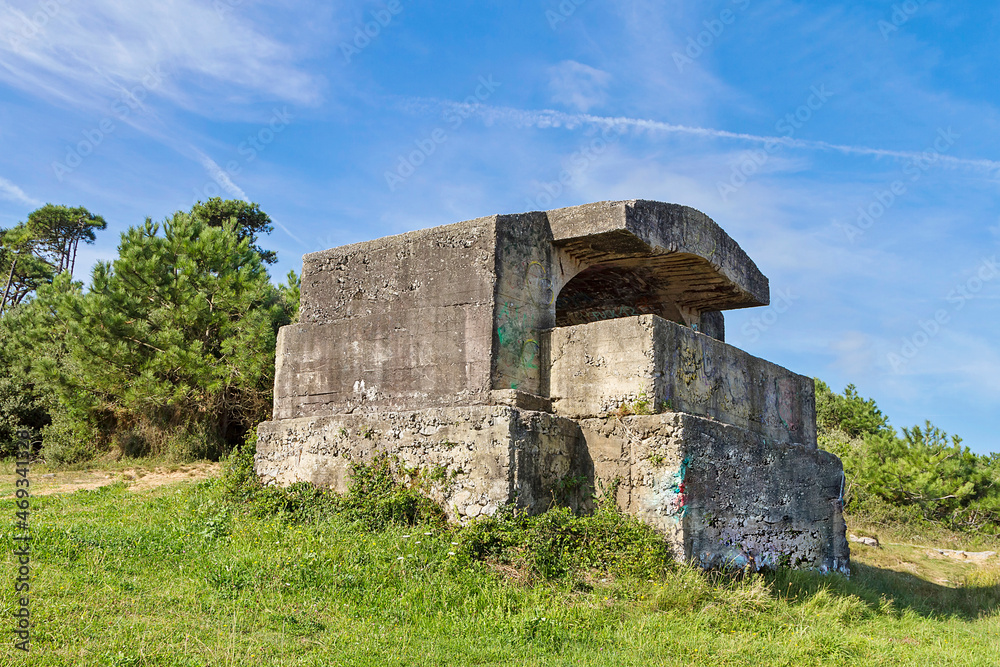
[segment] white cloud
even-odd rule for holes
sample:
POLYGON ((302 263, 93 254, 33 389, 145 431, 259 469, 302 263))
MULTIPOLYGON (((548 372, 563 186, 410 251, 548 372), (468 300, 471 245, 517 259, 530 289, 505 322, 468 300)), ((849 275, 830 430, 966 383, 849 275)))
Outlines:
POLYGON ((0 198, 20 203, 35 208, 42 206, 42 202, 27 195, 19 186, 0 176, 0 198))
POLYGON ((550 78, 549 85, 553 102, 566 104, 582 112, 587 112, 591 107, 603 105, 607 98, 606 88, 612 78, 609 73, 572 60, 566 60, 548 69, 550 78))
POLYGON ((309 103, 317 99, 316 82, 294 66, 294 51, 262 34, 242 15, 240 2, 199 2, 195 0, 175 0, 171 2, 137 3, 120 0, 94 0, 88 2, 13 0, 0 6, 0 80, 31 92, 69 102, 106 106, 108 98, 115 97, 162 70, 162 82, 155 87, 155 93, 186 109, 204 112, 206 107, 199 102, 210 95, 217 100, 264 98, 309 103))
POLYGON ((861 377, 870 371, 876 360, 875 347, 871 338, 866 332, 848 330, 840 332, 838 336, 830 341, 830 345, 836 356, 836 365, 841 373, 846 373, 853 377, 861 377))

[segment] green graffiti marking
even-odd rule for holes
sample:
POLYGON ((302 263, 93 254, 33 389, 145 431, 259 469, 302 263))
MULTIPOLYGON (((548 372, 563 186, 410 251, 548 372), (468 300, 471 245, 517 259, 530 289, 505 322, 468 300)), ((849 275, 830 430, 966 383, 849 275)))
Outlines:
POLYGON ((685 480, 689 467, 690 461, 690 457, 685 457, 682 462, 678 471, 673 474, 674 483, 671 489, 676 495, 673 508, 673 512, 678 519, 683 519, 687 511, 687 497, 685 489, 685 480))

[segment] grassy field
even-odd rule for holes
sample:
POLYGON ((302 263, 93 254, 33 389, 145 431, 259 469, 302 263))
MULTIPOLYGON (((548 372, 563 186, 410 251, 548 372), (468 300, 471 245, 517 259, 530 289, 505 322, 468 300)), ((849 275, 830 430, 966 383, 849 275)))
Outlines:
MULTIPOLYGON (((177 482, 133 492, 123 480, 98 489, 33 497, 32 649, 28 659, 13 647, 14 586, 3 583, 4 644, 0 650, 0 665, 629 665, 995 665, 1000 663, 1000 568, 931 558, 918 546, 853 547, 852 578, 783 572, 766 576, 720 577, 677 566, 652 579, 619 577, 591 569, 551 581, 528 582, 524 569, 463 559, 456 551, 459 534, 438 525, 368 530, 337 515, 307 525, 247 512, 212 480, 177 482)), ((12 583, 16 567, 12 554, 13 502, 7 501, 2 570, 12 583)), ((897 536, 881 526, 881 541, 919 544, 920 535, 897 536)), ((952 535, 948 549, 968 546, 952 535)), ((984 548, 997 545, 973 539, 968 545, 984 548)), ((13 484, 3 483, 0 490, 9 499, 13 484)))

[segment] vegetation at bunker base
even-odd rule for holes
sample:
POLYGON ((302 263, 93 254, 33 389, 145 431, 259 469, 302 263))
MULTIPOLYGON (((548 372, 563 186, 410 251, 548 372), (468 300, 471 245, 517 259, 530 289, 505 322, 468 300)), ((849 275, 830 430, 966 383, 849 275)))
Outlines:
MULTIPOLYGON (((355 468, 351 493, 339 497, 302 484, 286 489, 260 487, 250 469, 249 448, 231 457, 221 479, 134 492, 121 483, 95 490, 34 498, 33 644, 29 662, 7 642, 0 650, 1 664, 66 665, 652 665, 729 664, 990 665, 1000 653, 1000 570, 995 566, 969 571, 962 587, 951 588, 867 562, 875 552, 856 549, 852 579, 785 570, 765 575, 708 573, 668 561, 647 527, 606 507, 585 518, 558 509, 531 519, 510 513, 461 527, 445 523, 420 492, 420 478, 397 484, 388 459, 355 468)), ((4 536, 4 569, 13 571, 9 529, 4 536)), ((14 606, 14 593, 6 587, 2 598, 5 617, 14 606)), ((891 546, 877 556, 891 559, 891 546)))

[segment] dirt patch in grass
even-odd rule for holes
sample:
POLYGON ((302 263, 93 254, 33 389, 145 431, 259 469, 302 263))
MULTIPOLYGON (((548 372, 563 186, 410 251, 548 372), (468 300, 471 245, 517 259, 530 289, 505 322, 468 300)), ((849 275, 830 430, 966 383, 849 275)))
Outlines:
POLYGON ((1000 565, 1000 559, 996 551, 974 552, 945 549, 925 544, 914 544, 882 541, 880 547, 873 547, 855 542, 851 542, 851 556, 852 562, 914 575, 926 581, 951 588, 963 586, 970 575, 979 568, 994 568, 1000 565))
MULTIPOLYGON (((29 475, 32 495, 48 495, 58 493, 70 493, 81 490, 91 490, 121 481, 127 482, 131 491, 142 491, 177 482, 198 481, 219 475, 221 471, 220 463, 204 461, 187 464, 166 465, 149 468, 131 467, 116 471, 97 469, 58 471, 36 474, 32 471, 29 475)), ((12 497, 16 478, 14 474, 0 475, 0 497, 12 497)))

